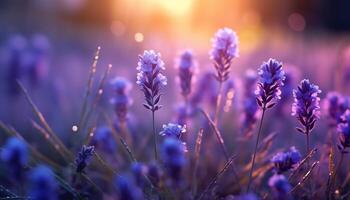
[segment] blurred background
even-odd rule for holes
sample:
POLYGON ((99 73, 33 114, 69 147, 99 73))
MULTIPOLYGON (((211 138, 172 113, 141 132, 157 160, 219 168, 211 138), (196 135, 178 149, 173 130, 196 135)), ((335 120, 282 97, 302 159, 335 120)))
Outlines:
MULTIPOLYGON (((211 46, 210 39, 219 28, 228 27, 236 31, 240 41, 240 57, 234 60, 232 66, 232 76, 239 79, 246 69, 257 69, 261 63, 271 57, 280 60, 288 66, 294 66, 300 69, 302 77, 308 78, 320 86, 325 95, 327 91, 336 89, 345 94, 349 93, 350 89, 346 87, 350 77, 350 12, 350 0, 268 0, 262 1, 244 0, 120 0, 0 0, 0 120, 24 130, 30 129, 30 111, 16 84, 17 79, 23 82, 36 103, 58 132, 69 132, 79 117, 84 90, 93 56, 98 45, 102 48, 97 73, 101 75, 109 63, 113 65, 111 76, 125 76, 134 83, 136 79, 136 68, 138 57, 145 49, 154 49, 160 52, 166 64, 169 85, 163 101, 165 118, 161 118, 159 124, 169 121, 174 102, 181 98, 178 90, 175 81, 176 72, 174 66, 174 61, 180 50, 189 48, 193 50, 199 65, 199 74, 213 68, 209 59, 208 52, 211 46)), ((135 84, 131 93, 134 100, 133 111, 145 112, 141 104, 143 97, 135 84)), ((108 92, 103 102, 108 106, 108 92)))

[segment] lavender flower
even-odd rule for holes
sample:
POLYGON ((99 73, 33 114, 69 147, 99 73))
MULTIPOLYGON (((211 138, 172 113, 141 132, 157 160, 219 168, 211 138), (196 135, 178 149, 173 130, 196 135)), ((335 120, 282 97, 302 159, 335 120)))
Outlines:
POLYGON ((175 109, 176 113, 176 121, 179 125, 183 125, 182 126, 187 124, 188 116, 189 113, 187 111, 187 106, 184 104, 181 104, 177 105, 175 109))
POLYGON ((121 200, 140 200, 144 199, 142 193, 142 192, 139 187, 136 186, 132 178, 128 177, 130 176, 122 175, 124 176, 117 176, 114 183, 118 191, 118 199, 121 200))
POLYGON ((164 70, 164 63, 161 59, 161 55, 152 50, 148 51, 144 51, 144 54, 139 56, 139 60, 137 68, 138 72, 137 77, 137 82, 136 82, 144 93, 146 103, 144 103, 145 108, 150 110, 154 112, 162 107, 159 104, 161 94, 160 93, 161 88, 167 84, 167 80, 165 76, 161 72, 161 70, 164 70))
POLYGON ((28 151, 26 144, 21 140, 17 138, 13 137, 9 139, 8 139, 6 143, 2 149, 0 156, 2 161, 5 162, 12 175, 15 179, 16 180, 21 180, 23 177, 23 169, 28 163, 29 158, 28 151))
POLYGON ((91 145, 92 145, 98 149, 103 151, 107 153, 111 153, 115 152, 117 145, 114 139, 113 138, 112 131, 109 127, 105 126, 102 126, 98 127, 91 141, 91 145))
POLYGON ((167 171, 168 176, 173 180, 175 184, 179 183, 181 179, 181 175, 185 164, 186 164, 186 160, 185 155, 186 149, 182 142, 175 138, 171 137, 167 137, 164 141, 162 145, 161 153, 162 159, 167 171))
POLYGON ((212 49, 210 52, 210 57, 214 62, 214 66, 217 72, 217 73, 216 77, 219 82, 223 82, 227 80, 229 76, 230 69, 231 63, 233 58, 238 57, 239 52, 238 49, 238 38, 235 32, 232 30, 228 28, 223 28, 218 30, 215 34, 214 38, 212 38, 212 49))
POLYGON ((80 173, 84 172, 85 169, 88 164, 89 161, 92 156, 93 156, 94 152, 94 146, 86 146, 84 144, 81 150, 78 154, 75 160, 76 166, 77 164, 76 172, 80 173))
POLYGON ((20 35, 16 35, 12 37, 11 37, 8 42, 9 56, 7 63, 8 67, 7 72, 7 84, 8 90, 10 94, 15 95, 19 93, 19 88, 17 84, 17 80, 21 78, 23 70, 23 57, 25 50, 27 46, 27 39, 20 35))
POLYGON ((269 179, 268 184, 272 190, 273 192, 274 199, 279 200, 285 200, 290 199, 290 197, 289 193, 292 188, 290 184, 284 175, 280 175, 276 174, 269 179))
POLYGON ((272 164, 273 162, 278 173, 281 173, 289 170, 294 168, 301 160, 301 155, 299 151, 293 146, 294 147, 291 147, 289 151, 285 152, 280 152, 273 156, 273 157, 271 160, 272 164))
POLYGON ((338 145, 338 148, 342 151, 344 151, 345 148, 350 147, 350 110, 346 110, 344 114, 341 117, 342 122, 339 123, 337 127, 337 129, 339 136, 340 145, 338 145))
POLYGON ((111 82, 111 84, 114 90, 114 96, 110 101, 112 105, 114 105, 115 112, 120 122, 125 122, 127 118, 127 112, 128 108, 132 103, 132 101, 129 96, 129 93, 132 87, 131 83, 126 79, 121 77, 115 77, 111 82))
POLYGON ((246 193, 248 194, 243 194, 233 198, 233 200, 259 200, 258 196, 256 194, 252 193, 246 193))
POLYGON ((205 72, 200 78, 198 82, 198 84, 195 91, 192 96, 190 100, 190 104, 195 108, 202 102, 207 92, 211 91, 210 88, 213 82, 215 81, 211 72, 205 72))
POLYGON ((257 99, 258 105, 264 109, 273 107, 281 97, 281 88, 284 84, 285 77, 285 73, 282 68, 282 63, 281 63, 274 59, 269 59, 268 61, 263 63, 259 69, 258 71, 259 79, 258 86, 255 92, 256 96, 257 94, 257 99))
POLYGON ((159 134, 162 136, 173 137, 178 139, 180 138, 182 134, 186 132, 186 125, 182 126, 178 124, 170 123, 169 122, 166 126, 164 123, 163 128, 163 129, 159 134))
POLYGON ((47 37, 43 35, 38 34, 33 37, 32 42, 33 49, 32 49, 30 57, 27 63, 27 67, 29 78, 31 82, 34 86, 37 86, 39 82, 45 78, 48 74, 48 51, 50 47, 50 45, 47 37))
POLYGON ((321 91, 318 86, 311 83, 307 79, 303 79, 298 87, 298 89, 293 91, 294 101, 293 105, 292 106, 292 115, 297 117, 297 118, 301 124, 304 128, 304 129, 298 128, 296 129, 302 133, 307 134, 311 133, 310 132, 314 127, 316 121, 319 117, 319 111, 320 107, 319 105, 320 99, 317 95, 321 93, 321 91))
POLYGON ((159 186, 161 178, 163 174, 161 170, 157 164, 156 163, 152 163, 148 165, 148 168, 147 175, 152 183, 153 185, 158 186, 159 186))
POLYGON ((30 194, 30 197, 36 200, 56 200, 58 196, 57 193, 58 187, 54 174, 50 168, 44 165, 39 165, 31 171, 30 178, 30 187, 31 185, 29 196, 30 194))
POLYGON ((256 97, 254 91, 255 86, 256 88, 257 79, 257 75, 254 71, 250 70, 248 70, 245 75, 244 80, 244 91, 242 117, 241 121, 242 127, 242 133, 247 135, 249 136, 253 129, 258 119, 259 113, 259 108, 257 104, 256 103, 256 97))
POLYGON ((349 97, 342 96, 342 95, 337 92, 329 92, 325 100, 324 107, 325 112, 327 115, 329 121, 329 125, 331 126, 335 126, 339 123, 341 122, 341 117, 346 110, 349 109, 350 109, 350 101, 349 97))
POLYGON ((185 50, 187 51, 182 52, 179 59, 178 60, 176 65, 178 66, 178 74, 180 82, 181 92, 186 99, 191 92, 192 82, 192 78, 194 73, 195 63, 192 52, 189 50, 185 50))
POLYGON ((145 185, 146 181, 145 177, 147 174, 147 170, 148 172, 147 166, 143 164, 138 162, 134 162, 131 167, 131 170, 133 174, 135 182, 139 187, 143 187, 145 185))

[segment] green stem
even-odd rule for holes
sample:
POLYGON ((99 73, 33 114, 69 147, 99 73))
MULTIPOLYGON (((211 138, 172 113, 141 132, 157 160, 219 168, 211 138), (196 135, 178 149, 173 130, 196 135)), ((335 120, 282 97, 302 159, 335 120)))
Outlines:
POLYGON ((153 130, 154 144, 154 148, 155 160, 158 160, 157 145, 156 131, 155 128, 155 112, 156 111, 152 110, 152 120, 153 130))
POLYGON ((264 105, 261 119, 260 121, 258 134, 257 139, 255 145, 255 147, 253 157, 252 163, 250 171, 248 184, 247 188, 247 192, 249 192, 251 183, 252 181, 252 179, 254 168, 256 156, 257 151, 258 147, 259 140, 261 133, 263 121, 266 109, 266 105, 264 105))

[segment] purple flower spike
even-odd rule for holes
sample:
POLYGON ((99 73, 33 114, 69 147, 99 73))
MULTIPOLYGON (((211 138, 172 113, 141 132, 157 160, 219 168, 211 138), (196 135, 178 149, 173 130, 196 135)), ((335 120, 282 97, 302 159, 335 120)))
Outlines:
POLYGON ((29 155, 27 145, 21 140, 15 137, 11 137, 13 138, 8 139, 6 143, 2 148, 0 155, 1 160, 5 163, 6 163, 6 167, 7 167, 14 178, 14 179, 18 180, 22 180, 24 174, 24 170, 23 169, 28 163, 29 159, 29 155))
POLYGON ((343 151, 345 148, 350 147, 350 110, 346 110, 346 111, 341 117, 342 122, 338 124, 337 128, 338 134, 339 132, 339 137, 340 145, 338 145, 338 148, 343 151))
POLYGON ((167 85, 167 80, 165 76, 160 72, 165 69, 164 67, 164 63, 161 59, 161 55, 152 50, 148 51, 144 51, 143 55, 140 55, 138 64, 137 69, 139 71, 137 75, 137 82, 136 82, 144 93, 146 103, 143 104, 147 110, 155 111, 161 108, 159 104, 161 94, 160 92, 163 86, 167 85))
POLYGON ((166 126, 164 123, 163 128, 163 132, 162 130, 159 134, 162 136, 173 137, 178 139, 180 138, 182 134, 186 132, 186 125, 182 126, 178 124, 170 123, 169 122, 166 126))
POLYGON ((216 77, 219 82, 223 82, 227 80, 229 76, 230 69, 231 63, 233 58, 238 57, 239 53, 238 46, 238 38, 236 34, 232 29, 228 28, 223 28, 218 30, 215 34, 214 38, 212 38, 212 49, 210 52, 210 57, 214 62, 214 66, 217 72, 217 73, 216 77))
POLYGON ((182 95, 186 97, 191 93, 192 79, 194 73, 194 69, 196 65, 194 60, 192 52, 188 50, 187 50, 182 53, 181 53, 180 57, 177 62, 178 72, 178 73, 180 84, 182 95))
POLYGON ((279 200, 286 200, 290 198, 290 194, 289 193, 292 188, 290 184, 284 175, 280 175, 276 174, 269 179, 268 184, 272 190, 273 192, 274 199, 279 200))
POLYGON ((320 99, 318 96, 321 92, 321 91, 317 85, 312 84, 309 80, 305 79, 300 82, 298 89, 293 91, 294 101, 293 105, 292 106, 292 115, 297 117, 298 121, 300 122, 303 127, 303 129, 301 128, 297 128, 298 131, 305 134, 309 134, 312 130, 314 127, 316 120, 319 118, 320 112, 319 113, 320 107, 319 105, 320 99))
POLYGON ((55 179, 55 175, 51 169, 47 166, 43 165, 40 165, 31 170, 30 175, 30 191, 29 193, 32 199, 41 200, 57 200, 58 198, 58 185, 55 179))
POLYGON ((127 118, 127 112, 128 108, 132 103, 132 101, 129 96, 129 93, 132 87, 131 83, 126 79, 121 77, 117 77, 111 81, 111 84, 113 88, 115 93, 114 97, 110 101, 113 106, 114 104, 114 108, 119 121, 125 122, 127 118))
POLYGON ((327 115, 329 121, 329 125, 331 126, 335 126, 339 123, 341 122, 341 117, 347 109, 350 109, 350 101, 349 97, 342 96, 342 95, 337 92, 329 92, 325 100, 324 107, 325 112, 327 115))
POLYGON ((242 132, 243 134, 247 134, 249 136, 253 129, 258 119, 259 113, 259 108, 257 104, 256 103, 256 97, 254 91, 258 79, 257 75, 254 71, 250 70, 248 70, 245 75, 244 80, 244 94, 243 105, 242 122, 242 132))
POLYGON ((184 166, 186 164, 186 160, 185 156, 186 148, 183 143, 179 140, 172 137, 167 137, 164 141, 162 146, 161 153, 162 159, 166 168, 168 175, 175 183, 179 183, 184 166))
POLYGON ((301 155, 299 151, 293 146, 294 147, 291 147, 289 151, 285 152, 280 152, 275 155, 271 160, 272 164, 273 162, 278 173, 281 173, 289 170, 294 168, 301 160, 301 155))
POLYGON ((258 105, 264 109, 273 107, 281 97, 281 88, 284 84, 285 77, 285 73, 282 68, 282 63, 274 59, 269 59, 268 61, 263 63, 259 69, 258 71, 259 79, 258 86, 255 92, 256 96, 257 94, 257 99, 258 105))
POLYGON ((75 161, 76 165, 77 165, 76 172, 80 173, 84 172, 84 170, 88 164, 89 161, 92 156, 93 156, 94 152, 94 146, 87 146, 83 145, 83 146, 80 152, 79 152, 75 161))

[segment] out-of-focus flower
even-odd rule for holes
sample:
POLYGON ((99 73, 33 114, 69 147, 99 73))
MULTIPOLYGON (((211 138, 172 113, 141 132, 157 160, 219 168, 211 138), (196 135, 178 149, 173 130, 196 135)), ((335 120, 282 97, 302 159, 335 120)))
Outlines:
POLYGON ((207 95, 211 88, 210 88, 212 84, 215 80, 211 72, 206 72, 201 76, 200 77, 198 83, 197 81, 197 86, 190 100, 190 105, 194 108, 196 108, 203 100, 206 95, 207 95))
POLYGON ((258 72, 259 77, 258 86, 255 92, 256 96, 257 94, 257 99, 258 105, 264 109, 273 107, 281 97, 281 88, 284 84, 285 77, 285 73, 282 68, 282 63, 281 63, 274 59, 269 59, 268 61, 263 63, 259 69, 258 72))
POLYGON ((161 154, 162 160, 165 166, 168 175, 176 184, 180 182, 182 174, 183 169, 186 163, 186 160, 185 155, 186 149, 183 143, 177 139, 172 137, 166 137, 162 145, 161 152, 161 154))
POLYGON ((289 151, 285 152, 280 152, 273 156, 273 157, 271 160, 272 164, 273 162, 278 173, 281 173, 289 170, 294 168, 301 160, 301 155, 299 151, 293 146, 294 147, 291 147, 289 151))
POLYGON ((34 199, 37 200, 54 200, 58 199, 58 192, 57 194, 58 187, 54 174, 50 168, 44 165, 39 165, 31 171, 30 178, 30 189, 29 196, 34 199))
POLYGON ((162 136, 173 137, 179 139, 180 139, 181 135, 186 132, 186 125, 182 126, 182 125, 172 123, 168 123, 163 125, 163 129, 159 134, 162 136))
POLYGON ((114 105, 115 112, 117 116, 119 121, 124 122, 127 118, 127 112, 128 108, 132 103, 132 101, 129 96, 129 93, 132 87, 132 84, 126 79, 122 77, 116 77, 109 83, 112 85, 114 92, 114 96, 110 101, 112 105, 114 105))
POLYGON ((117 189, 118 193, 118 199, 121 200, 140 200, 144 199, 143 196, 142 192, 139 187, 136 186, 133 180, 133 179, 126 175, 120 175, 122 176, 117 176, 115 180, 115 185, 117 189))
POLYGON ((244 194, 234 197, 233 196, 233 200, 259 200, 258 196, 256 194, 252 193, 246 193, 248 194, 244 194))
POLYGON ((32 49, 29 53, 26 65, 29 77, 29 79, 34 86, 38 85, 38 83, 47 77, 48 73, 48 52, 50 48, 49 40, 48 39, 45 35, 37 34, 33 37, 32 41, 32 49))
POLYGON ((238 46, 238 38, 236 34, 232 29, 228 28, 222 28, 217 31, 211 41, 212 41, 212 48, 209 54, 210 54, 210 58, 214 61, 214 66, 217 72, 217 73, 216 77, 219 82, 223 82, 227 80, 229 76, 230 69, 232 60, 233 58, 238 57, 239 53, 238 46))
MULTIPOLYGON (((178 105, 177 105, 175 109, 176 111, 176 121, 178 124, 183 126, 187 124, 187 122, 189 115, 188 117, 189 112, 187 110, 187 106, 186 104, 180 104, 178 105)), ((188 107, 192 107, 190 106, 188 106, 188 107)))
POLYGON ((182 95, 186 98, 190 95, 192 87, 192 78, 195 70, 196 64, 196 63, 194 60, 192 52, 189 50, 185 50, 187 51, 182 52, 179 59, 178 60, 176 65, 178 68, 178 75, 180 83, 181 91, 182 95))
POLYGON ((148 172, 147 166, 143 164, 138 162, 134 162, 131 167, 131 170, 133 174, 135 181, 135 182, 139 187, 143 187, 146 182, 145 177, 147 174, 147 170, 148 172))
POLYGON ((19 93, 19 89, 17 84, 17 80, 21 78, 23 71, 23 58, 25 50, 27 46, 27 39, 20 35, 15 35, 9 39, 8 44, 9 57, 7 61, 7 66, 8 64, 7 71, 7 87, 10 94, 15 95, 19 93))
POLYGON ((300 82, 298 89, 293 91, 294 101, 293 105, 292 106, 292 115, 297 117, 298 120, 304 128, 305 129, 298 128, 298 132, 299 131, 305 134, 309 134, 312 130, 314 127, 316 120, 319 118, 320 112, 319 113, 320 107, 319 105, 320 99, 318 96, 321 92, 321 91, 317 85, 310 83, 310 81, 306 79, 305 79, 300 82))
POLYGON ((332 126, 336 126, 340 121, 341 123, 341 115, 348 109, 350 109, 350 101, 349 97, 345 96, 343 96, 337 92, 333 91, 328 93, 326 98, 324 101, 324 109, 325 113, 327 116, 329 121, 329 125, 332 126))
POLYGON ((252 70, 248 70, 245 75, 243 84, 244 92, 243 100, 242 104, 242 117, 241 121, 242 127, 242 133, 248 135, 249 135, 254 128, 254 126, 256 123, 258 119, 259 113, 259 108, 256 102, 256 97, 254 91, 258 78, 256 73, 252 70))
POLYGON ((272 190, 273 192, 274 199, 279 200, 285 200, 290 199, 290 195, 289 193, 292 188, 290 184, 284 175, 280 175, 276 174, 269 179, 268 184, 272 190))
POLYGON ((23 177, 23 169, 28 163, 29 156, 28 154, 28 150, 26 144, 21 140, 17 138, 13 137, 9 139, 8 139, 6 143, 3 147, 1 153, 1 160, 6 163, 7 166, 12 175, 17 180, 21 180, 23 177))
POLYGON ((81 150, 78 154, 75 160, 75 161, 77 168, 76 167, 76 172, 80 173, 84 172, 85 169, 94 153, 94 146, 86 146, 84 144, 81 150))
POLYGON ((148 168, 147 175, 152 183, 153 185, 158 186, 159 186, 161 178, 163 174, 162 171, 156 163, 152 163, 148 165, 148 168))
POLYGON ((150 110, 155 111, 161 108, 159 104, 161 94, 160 93, 160 89, 167 84, 167 80, 165 76, 160 72, 165 69, 164 67, 164 63, 161 59, 161 55, 152 50, 148 51, 144 51, 143 55, 140 55, 138 64, 137 69, 139 71, 137 75, 137 83, 140 87, 144 94, 146 102, 143 104, 145 108, 150 110))
POLYGON ((111 153, 115 152, 117 145, 114 139, 113 138, 112 131, 109 127, 105 126, 101 126, 97 128, 95 133, 91 141, 91 145, 92 145, 98 149, 103 151, 107 153, 111 153))
POLYGON ((350 147, 350 110, 346 110, 344 114, 341 117, 342 122, 339 123, 337 127, 337 130, 339 134, 339 138, 340 144, 339 148, 340 150, 344 150, 345 148, 350 147))

